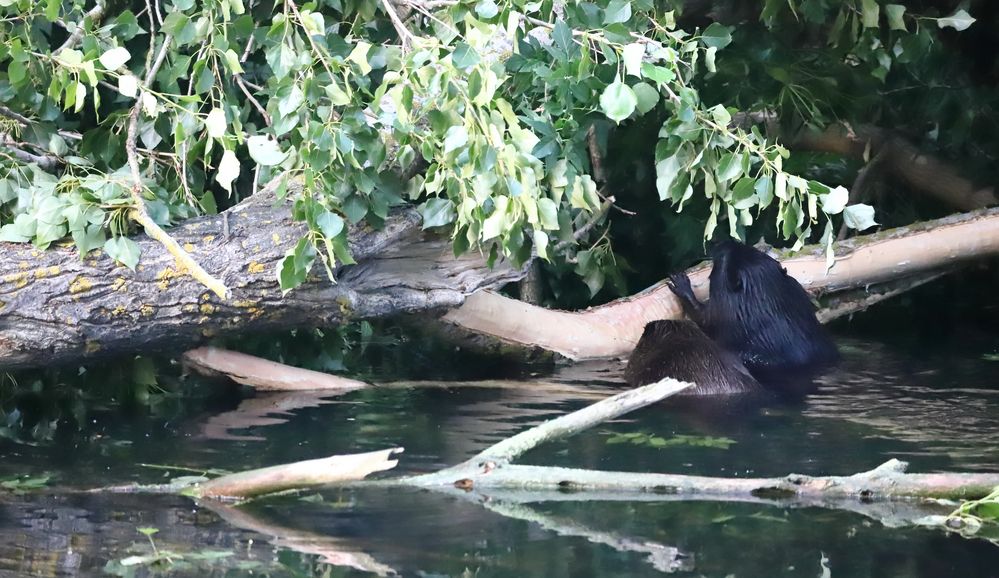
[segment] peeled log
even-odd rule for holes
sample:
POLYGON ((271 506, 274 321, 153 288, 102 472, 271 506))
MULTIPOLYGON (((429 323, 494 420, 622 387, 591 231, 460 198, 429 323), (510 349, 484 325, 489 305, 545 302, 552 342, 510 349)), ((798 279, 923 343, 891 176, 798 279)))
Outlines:
MULTIPOLYGON (((951 267, 963 261, 999 254, 999 209, 992 208, 853 238, 837 243, 835 265, 827 272, 824 250, 820 247, 807 247, 793 257, 781 258, 781 265, 811 293, 820 294, 857 288, 951 267)), ((680 319, 684 316, 679 300, 663 282, 638 294, 581 312, 571 312, 546 309, 485 291, 472 296, 460 307, 447 313, 443 319, 468 330, 491 336, 505 342, 546 349, 574 360, 627 356, 641 337, 645 324, 655 319, 680 319)), ((688 271, 695 294, 702 299, 707 299, 710 265, 702 265, 688 271)))
POLYGON ((336 269, 337 284, 330 283, 319 263, 306 283, 283 296, 276 279, 275 266, 305 233, 304 224, 293 222, 287 203, 277 203, 267 189, 220 215, 193 219, 167 231, 211 274, 231 288, 233 297, 224 301, 182 271, 159 243, 144 236, 135 238, 143 253, 135 272, 117 264, 102 252, 93 252, 81 261, 74 247, 58 247, 42 252, 29 245, 0 243, 0 369, 10 369, 90 359, 100 356, 168 348, 186 348, 215 335, 301 326, 333 326, 349 320, 455 307, 477 289, 495 287, 521 279, 523 273, 503 263, 490 269, 476 251, 454 259, 450 241, 421 233, 418 213, 408 209, 393 211, 379 230, 358 226, 349 231, 349 245, 357 264, 336 269))

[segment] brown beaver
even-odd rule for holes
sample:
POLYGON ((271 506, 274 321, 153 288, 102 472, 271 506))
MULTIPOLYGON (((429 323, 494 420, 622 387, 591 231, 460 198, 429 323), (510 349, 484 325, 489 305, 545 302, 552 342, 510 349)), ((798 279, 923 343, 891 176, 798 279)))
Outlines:
POLYGON ((625 372, 625 379, 630 386, 638 386, 656 382, 666 377, 695 383, 697 387, 684 391, 681 395, 717 395, 743 393, 761 390, 761 386, 744 366, 737 355, 725 350, 712 340, 695 324, 689 321, 657 320, 647 324, 640 340, 630 357, 625 372))
POLYGON ((717 244, 712 251, 713 266, 710 276, 710 300, 702 304, 693 293, 689 279, 685 273, 671 275, 669 285, 682 302, 686 314, 697 323, 711 339, 726 350, 735 354, 756 378, 766 383, 771 379, 782 380, 792 374, 803 375, 815 372, 839 359, 836 347, 816 318, 814 307, 807 293, 795 279, 789 276, 776 260, 750 246, 730 240, 717 244))

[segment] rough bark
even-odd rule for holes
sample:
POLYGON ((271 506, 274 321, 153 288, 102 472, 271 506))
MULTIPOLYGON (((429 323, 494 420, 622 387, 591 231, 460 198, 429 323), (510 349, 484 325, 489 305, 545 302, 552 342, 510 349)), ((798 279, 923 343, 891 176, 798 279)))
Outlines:
MULTIPOLYGON (((786 270, 814 295, 863 287, 949 267, 966 260, 999 254, 999 209, 986 209, 855 238, 837 244, 835 265, 827 271, 822 247, 808 247, 794 256, 780 259, 786 270)), ((545 309, 485 291, 472 296, 460 307, 448 312, 443 319, 469 330, 490 335, 507 342, 548 349, 573 360, 626 356, 637 342, 646 323, 658 319, 679 319, 684 316, 680 302, 663 282, 638 294, 581 312, 570 312, 545 309)), ((703 300, 707 297, 710 266, 702 265, 688 271, 696 295, 703 300)))
POLYGON ((792 140, 792 148, 832 153, 863 160, 868 153, 872 158, 880 157, 885 166, 909 185, 946 204, 961 210, 979 209, 999 203, 993 186, 980 187, 962 175, 956 168, 941 160, 918 149, 914 144, 891 132, 873 126, 862 126, 853 128, 843 124, 833 124, 824 131, 805 131, 792 140))
POLYGON ((135 272, 119 265, 99 251, 80 259, 74 248, 62 247, 41 252, 28 245, 0 243, 0 368, 10 369, 80 360, 129 351, 186 347, 216 335, 297 326, 332 326, 348 320, 454 307, 479 288, 496 287, 522 278, 522 272, 500 263, 491 270, 477 252, 453 258, 449 240, 420 233, 418 214, 408 209, 393 211, 379 231, 359 226, 349 232, 349 243, 356 265, 338 268, 334 285, 318 263, 307 283, 283 296, 275 276, 276 265, 305 232, 304 225, 293 221, 286 203, 275 203, 266 190, 221 215, 192 219, 168 232, 212 275, 232 289, 232 298, 223 300, 185 274, 159 243, 146 237, 135 238, 143 253, 135 272))

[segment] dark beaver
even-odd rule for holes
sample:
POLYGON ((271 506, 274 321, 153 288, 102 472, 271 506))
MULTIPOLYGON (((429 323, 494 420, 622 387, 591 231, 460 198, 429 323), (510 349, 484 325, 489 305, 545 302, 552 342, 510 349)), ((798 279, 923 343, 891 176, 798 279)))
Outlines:
POLYGON ((689 321, 659 320, 648 323, 638 344, 630 356, 625 372, 625 379, 632 387, 656 382, 666 377, 695 383, 697 387, 682 393, 685 395, 712 395, 742 393, 761 390, 760 385, 750 374, 736 355, 723 349, 713 341, 695 324, 689 321))
POLYGON ((814 307, 808 295, 798 282, 788 275, 776 260, 753 248, 734 241, 725 241, 715 246, 711 252, 713 268, 710 274, 710 299, 706 304, 699 302, 693 292, 686 273, 671 275, 669 285, 682 302, 686 313, 717 343, 727 350, 736 354, 755 377, 762 380, 785 376, 789 372, 812 373, 838 360, 838 353, 834 344, 817 320, 814 307))

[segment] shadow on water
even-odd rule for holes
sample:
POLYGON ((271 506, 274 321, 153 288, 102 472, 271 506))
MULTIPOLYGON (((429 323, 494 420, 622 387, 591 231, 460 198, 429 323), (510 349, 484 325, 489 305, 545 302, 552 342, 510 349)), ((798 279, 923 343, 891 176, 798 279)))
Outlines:
MULTIPOLYGON (((616 496, 584 501, 582 495, 558 494, 552 499, 358 487, 283 497, 239 507, 200 504, 175 496, 98 495, 57 491, 38 494, 0 494, 0 576, 102 576, 106 564, 151 551, 149 540, 137 528, 156 527, 155 547, 183 556, 166 567, 113 566, 119 574, 134 576, 356 576, 397 574, 419 576, 636 576, 670 574, 697 576, 823 576, 825 566, 832 576, 989 576, 999 567, 999 549, 990 543, 912 527, 886 528, 877 504, 837 509, 824 504, 677 501, 666 496, 616 496)), ((911 462, 910 471, 999 470, 999 390, 994 362, 955 353, 945 362, 915 358, 874 342, 842 340, 844 363, 820 379, 816 391, 797 402, 662 403, 528 453, 521 462, 630 471, 653 471, 739 477, 802 474, 846 474, 870 469, 894 456, 911 462)), ((222 409, 125 423, 96 418, 92 428, 69 440, 34 447, 0 442, 0 475, 53 473, 56 486, 83 488, 130 481, 160 482, 168 473, 139 463, 176 464, 195 469, 243 469, 327 455, 406 446, 400 466, 388 475, 429 471, 458 462, 513 433, 622 389, 620 364, 581 364, 538 379, 531 387, 380 387, 339 396, 300 394, 249 397, 222 409)), ((894 513, 909 520, 923 511, 894 513)))

